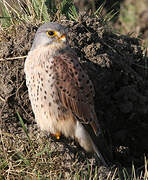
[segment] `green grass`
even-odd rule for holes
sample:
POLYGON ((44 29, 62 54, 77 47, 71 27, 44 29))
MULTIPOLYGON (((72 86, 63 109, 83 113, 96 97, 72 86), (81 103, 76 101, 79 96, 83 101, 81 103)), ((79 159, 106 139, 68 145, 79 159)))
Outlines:
POLYGON ((139 31, 141 24, 140 19, 141 21, 141 15, 147 10, 148 6, 148 1, 146 0, 139 1, 137 0, 129 0, 131 1, 126 1, 126 2, 121 4, 120 12, 119 21, 121 24, 119 28, 120 32, 125 34, 130 32, 134 32, 137 35, 139 35, 139 31))
POLYGON ((0 3, 1 9, 0 20, 3 27, 8 27, 11 25, 18 23, 37 23, 46 22, 52 20, 56 20, 56 18, 59 22, 60 20, 61 15, 65 15, 68 19, 77 20, 78 16, 78 14, 76 8, 73 3, 73 0, 64 0, 60 2, 58 1, 51 0, 46 2, 45 0, 23 0, 25 1, 17 0, 15 2, 15 4, 11 3, 7 3, 9 2, 6 0, 1 0, 0 3))
POLYGON ((5 26, 9 26, 13 24, 25 22, 25 23, 34 22, 34 23, 42 21, 48 21, 50 20, 50 16, 49 16, 47 8, 45 4, 45 1, 39 0, 27 0, 23 1, 17 0, 15 2, 15 4, 11 3, 9 3, 5 0, 1 0, 0 4, 1 6, 1 23, 5 28, 5 26))
MULTIPOLYGON (((59 147, 54 147, 53 151, 50 140, 45 136, 41 136, 34 135, 28 131, 26 126, 23 121, 23 120, 18 112, 17 114, 20 122, 22 126, 23 131, 18 134, 12 134, 1 132, 0 139, 1 137, 0 152, 0 179, 5 179, 6 176, 8 180, 9 179, 39 179, 37 180, 44 179, 49 179, 60 180, 65 179, 70 180, 68 179, 81 180, 102 180, 104 175, 98 173, 100 166, 94 166, 92 161, 88 161, 86 158, 86 161, 80 164, 78 163, 78 159, 76 158, 73 160, 68 168, 68 172, 65 168, 67 167, 61 162, 67 162, 63 154, 59 151, 59 147)), ((136 170, 133 164, 132 169, 121 168, 115 167, 109 170, 106 175, 106 180, 147 180, 148 176, 148 166, 147 168, 148 163, 146 157, 144 159, 145 165, 136 170)))
MULTIPOLYGON (((37 24, 49 21, 54 21, 56 20, 60 22, 62 15, 66 16, 67 19, 75 21, 78 21, 79 17, 80 16, 78 6, 77 9, 74 3, 74 0, 64 0, 60 1, 56 0, 52 0, 48 1, 44 0, 26 0, 22 1, 20 0, 16 0, 15 3, 8 3, 8 0, 1 0, 0 3, 1 8, 0 19, 2 26, 3 27, 7 27, 20 23, 30 23, 37 24)), ((104 8, 105 4, 104 2, 98 9, 93 12, 92 10, 92 15, 102 18, 103 22, 107 22, 111 20, 118 12, 111 11, 102 17, 102 12, 104 8)), ((91 6, 93 6, 92 9, 94 9, 94 4, 92 1, 91 6)))

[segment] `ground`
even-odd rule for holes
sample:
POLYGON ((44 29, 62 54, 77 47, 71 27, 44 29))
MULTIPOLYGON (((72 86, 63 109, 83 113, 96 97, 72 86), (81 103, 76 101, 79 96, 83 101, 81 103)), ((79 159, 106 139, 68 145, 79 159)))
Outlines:
POLYGON ((54 178, 58 174, 60 178, 66 179, 70 179, 74 174, 81 178, 86 177, 88 173, 95 175, 98 169, 97 178, 106 179, 110 171, 114 172, 115 166, 130 167, 133 161, 136 167, 141 167, 144 161, 144 154, 148 154, 148 146, 147 142, 148 136, 148 124, 147 120, 148 112, 148 77, 146 64, 148 59, 143 53, 140 40, 133 37, 121 35, 113 32, 109 27, 102 25, 102 21, 97 18, 84 15, 76 22, 68 21, 63 19, 61 23, 69 28, 69 39, 70 45, 76 52, 79 57, 83 67, 88 73, 95 87, 96 96, 95 97, 95 108, 105 136, 109 145, 112 149, 114 157, 112 165, 108 168, 98 164, 92 155, 87 154, 74 142, 63 137, 58 141, 48 134, 41 132, 34 121, 34 117, 31 107, 25 82, 24 69, 25 58, 31 46, 37 27, 28 24, 12 27, 5 31, 1 30, 0 35, 0 93, 1 137, 0 149, 4 150, 0 154, 2 165, 0 174, 3 179, 6 175, 17 179, 21 176, 36 177, 40 176, 54 178), (17 112, 19 113, 23 120, 27 131, 23 127, 18 117, 17 112), (32 169, 26 168, 31 165, 32 169), (20 166, 25 168, 20 170, 20 166))

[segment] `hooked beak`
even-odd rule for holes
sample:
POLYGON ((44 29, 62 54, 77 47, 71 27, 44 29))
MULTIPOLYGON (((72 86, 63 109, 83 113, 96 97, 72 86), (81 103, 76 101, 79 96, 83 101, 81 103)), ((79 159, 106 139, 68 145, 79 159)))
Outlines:
POLYGON ((61 41, 66 42, 66 35, 64 33, 62 36, 58 37, 58 40, 61 41))

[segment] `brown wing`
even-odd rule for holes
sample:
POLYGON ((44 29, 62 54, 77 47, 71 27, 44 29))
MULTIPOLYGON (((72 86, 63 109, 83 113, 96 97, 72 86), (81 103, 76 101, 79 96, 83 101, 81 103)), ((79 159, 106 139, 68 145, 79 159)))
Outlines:
POLYGON ((54 57, 54 69, 57 77, 56 86, 58 90, 59 96, 64 107, 71 109, 74 115, 78 117, 79 121, 84 122, 82 123, 87 123, 91 122, 91 124, 96 134, 97 130, 97 121, 96 114, 94 110, 94 101, 93 99, 95 94, 93 85, 88 76, 84 71, 81 66, 76 55, 72 52, 68 53, 64 53, 60 54, 59 55, 54 57))

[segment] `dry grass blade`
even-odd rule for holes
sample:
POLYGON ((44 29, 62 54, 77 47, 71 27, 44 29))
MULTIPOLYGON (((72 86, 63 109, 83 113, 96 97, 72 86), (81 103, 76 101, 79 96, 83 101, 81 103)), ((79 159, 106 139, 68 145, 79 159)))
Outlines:
POLYGON ((1 96, 0 95, 0 100, 4 102, 5 102, 5 99, 1 96))
POLYGON ((144 159, 145 163, 145 167, 144 180, 147 180, 148 178, 148 161, 145 155, 144 159))
POLYGON ((18 56, 20 57, 16 57, 6 58, 1 58, 0 61, 11 60, 23 59, 27 57, 28 56, 18 56))

